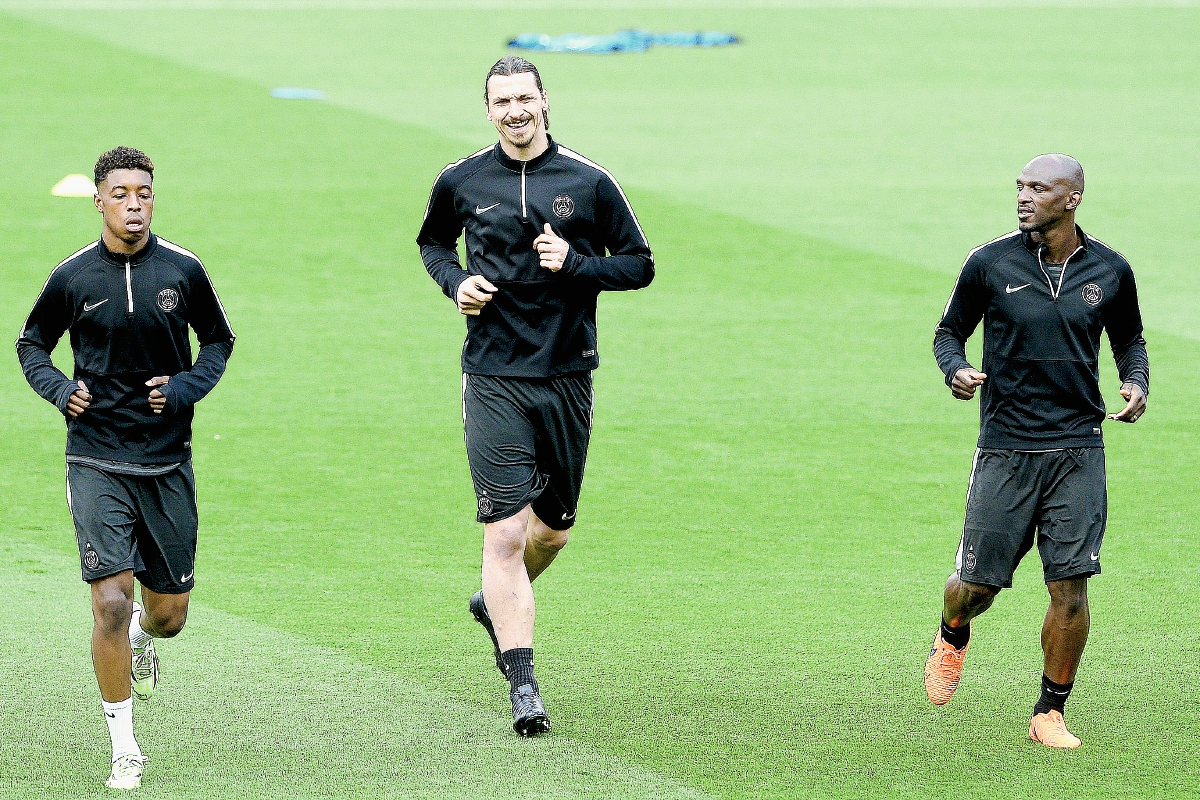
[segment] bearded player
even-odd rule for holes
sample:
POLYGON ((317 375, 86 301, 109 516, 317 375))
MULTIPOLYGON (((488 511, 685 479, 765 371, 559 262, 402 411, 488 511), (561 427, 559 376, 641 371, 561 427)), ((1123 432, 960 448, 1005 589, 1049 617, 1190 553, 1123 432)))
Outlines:
POLYGON ((101 155, 95 167, 95 206, 102 216, 101 238, 60 263, 48 277, 15 346, 30 387, 61 411, 66 421, 67 499, 75 527, 84 581, 90 585, 93 617, 91 652, 112 747, 111 773, 105 784, 114 789, 138 789, 147 760, 133 734, 133 695, 148 701, 157 684, 159 669, 153 639, 177 636, 184 626, 194 581, 198 518, 191 458, 191 424, 195 406, 215 385, 225 370, 235 337, 203 265, 192 253, 152 233, 154 165, 144 152, 122 146, 101 155), (69 333, 74 362, 73 377, 67 378, 50 359, 63 334, 69 333), (188 327, 195 331, 200 347, 198 357, 192 361, 188 327), (141 588, 141 603, 134 601, 135 579, 141 588))
POLYGON ((1080 230, 1074 219, 1084 193, 1084 172, 1075 158, 1051 153, 1031 160, 1017 180, 1019 230, 979 247, 968 256, 936 332, 933 351, 955 398, 969 401, 979 390, 981 426, 967 497, 966 519, 953 573, 946 583, 941 624, 925 667, 925 690, 935 706, 948 702, 958 686, 971 637, 971 620, 987 610, 1001 590, 1010 587, 1018 562, 1036 543, 1050 600, 1041 633, 1044 660, 1041 689, 1029 727, 1029 738, 1053 748, 1077 748, 1082 741, 1068 730, 1063 716, 1089 632, 1088 578, 1101 572, 1100 555, 1107 520, 1107 497, 1102 429, 1106 411, 1099 387, 1098 360, 1102 331, 1107 333, 1120 378, 1125 407, 1107 419, 1132 425, 1145 413, 1149 388, 1149 367, 1133 272, 1122 255, 1080 230), (984 327, 982 370, 977 370, 966 360, 964 344, 982 320, 984 327))
POLYGON ((640 289, 652 281, 655 266, 645 236, 621 188, 606 170, 549 137, 548 98, 535 65, 516 56, 497 61, 484 80, 487 116, 498 132, 499 142, 445 168, 435 182, 417 243, 428 272, 466 318, 467 334, 462 356, 465 442, 477 500, 477 520, 484 524, 482 590, 471 597, 470 610, 491 637, 498 669, 508 678, 515 730, 525 737, 551 730, 533 668, 534 597, 531 585, 567 543, 570 528, 575 524, 592 420, 592 371, 599 366, 595 309, 600 291, 640 289), (466 232, 467 267, 460 264, 456 242, 466 232))

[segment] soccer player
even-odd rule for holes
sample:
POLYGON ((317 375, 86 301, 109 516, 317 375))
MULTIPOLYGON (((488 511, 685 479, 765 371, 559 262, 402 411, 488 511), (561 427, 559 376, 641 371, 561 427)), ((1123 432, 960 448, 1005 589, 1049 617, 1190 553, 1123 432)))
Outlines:
POLYGON ((1097 380, 1101 330, 1108 334, 1127 405, 1107 419, 1133 424, 1145 413, 1149 388, 1149 366, 1133 273, 1124 256, 1081 231, 1074 219, 1084 193, 1084 171, 1073 157, 1051 153, 1031 160, 1017 179, 1018 230, 977 248, 967 258, 935 334, 934 353, 954 398, 967 401, 980 391, 980 433, 968 490, 965 523, 953 573, 946 582, 941 624, 925 667, 926 694, 936 706, 947 703, 958 686, 971 635, 971 620, 988 609, 1001 589, 1010 588, 1017 564, 1036 542, 1050 599, 1040 638, 1045 659, 1040 693, 1029 728, 1029 738, 1054 748, 1076 748, 1082 742, 1066 728, 1063 715, 1090 629, 1087 578, 1101 572, 1099 557, 1108 514, 1102 426, 1106 411, 1097 380), (966 360, 964 345, 982 319, 984 326, 982 371, 966 360))
POLYGON ((101 155, 95 167, 95 205, 103 218, 101 238, 61 262, 49 276, 15 345, 27 381, 38 394, 56 406, 66 417, 67 500, 76 531, 84 581, 90 585, 94 621, 91 651, 112 747, 110 789, 139 788, 146 760, 133 734, 132 693, 147 701, 157 685, 159 665, 152 639, 174 637, 184 626, 194 579, 198 520, 191 457, 192 407, 218 383, 236 338, 203 266, 197 256, 151 232, 154 163, 141 151, 119 146, 101 155), (69 379, 52 363, 51 353, 65 332, 69 332, 75 366, 69 379), (188 325, 195 331, 201 349, 193 363, 188 325), (134 602, 134 578, 141 584, 141 603, 134 602))
POLYGON ((632 290, 647 286, 655 275, 652 254, 630 204, 614 178, 601 167, 549 137, 548 98, 535 65, 517 56, 498 60, 485 77, 487 116, 498 132, 499 142, 447 167, 437 176, 417 242, 427 271, 466 318, 467 334, 461 358, 465 443, 477 501, 477 520, 484 524, 482 589, 471 598, 469 609, 491 637, 498 669, 509 679, 515 732, 526 737, 551 730, 533 669, 534 596, 531 585, 566 544, 576 516, 592 422, 593 393, 591 372, 598 367, 596 300, 601 290, 632 290), (467 265, 461 266, 456 247, 465 228, 467 265))

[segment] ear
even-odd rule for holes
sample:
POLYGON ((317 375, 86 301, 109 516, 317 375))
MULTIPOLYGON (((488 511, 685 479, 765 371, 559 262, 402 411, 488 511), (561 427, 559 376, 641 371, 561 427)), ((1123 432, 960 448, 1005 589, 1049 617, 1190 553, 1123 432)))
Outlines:
POLYGON ((103 214, 102 201, 101 197, 99 193, 99 188, 98 187, 96 192, 93 197, 95 209, 103 214))
POLYGON ((1077 190, 1070 193, 1066 206, 1067 210, 1075 210, 1081 203, 1083 193, 1077 190))

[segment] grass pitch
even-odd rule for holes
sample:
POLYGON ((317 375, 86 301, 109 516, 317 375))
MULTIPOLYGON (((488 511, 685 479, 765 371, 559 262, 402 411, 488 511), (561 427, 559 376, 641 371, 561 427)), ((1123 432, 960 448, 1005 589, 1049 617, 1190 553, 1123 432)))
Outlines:
MULTIPOLYGON (((515 11, 511 9, 165 10, 23 10, 0 13, 0 199, 0 324, 15 334, 51 266, 98 234, 88 201, 51 197, 48 188, 117 142, 144 147, 159 165, 156 230, 204 257, 240 338, 227 376, 197 414, 196 459, 202 519, 198 582, 188 631, 162 646, 164 688, 138 715, 139 738, 152 758, 143 797, 924 797, 948 791, 995 798, 1185 796, 1197 791, 1197 650, 1189 623, 1200 596, 1195 532, 1200 344, 1193 259, 1200 229, 1183 198, 1195 194, 1200 150, 1195 108, 1200 17, 1193 9, 864 9, 515 11), (596 429, 577 531, 559 563, 539 581, 538 661, 555 735, 528 743, 510 734, 504 688, 465 602, 478 583, 479 534, 462 446, 457 364, 463 324, 422 269, 412 241, 436 171, 489 141, 478 79, 516 31, 608 30, 633 25, 657 28, 731 28, 747 39, 739 49, 616 57, 541 56, 557 138, 613 169, 631 197, 658 257, 659 278, 648 291, 602 298, 596 429), (943 710, 928 706, 919 679, 957 539, 978 407, 952 401, 929 354, 932 330, 966 250, 1013 227, 1011 181, 1029 155, 1052 149, 1075 153, 1090 172, 1081 224, 1129 256, 1139 277, 1154 375, 1150 414, 1134 428, 1108 426, 1110 521, 1102 577, 1092 583, 1093 633, 1067 717, 1086 745, 1074 753, 1049 753, 1024 739, 1041 663, 1037 635, 1045 601, 1034 561, 979 623, 960 694, 943 710), (322 88, 328 102, 272 101, 270 87, 322 88), (1055 29, 1077 32, 1070 55, 1048 38, 1055 29), (1063 84, 1046 92, 1047 69, 1063 84)), ((0 704, 0 796, 100 796, 108 746, 87 658, 88 614, 62 491, 61 425, 56 412, 27 389, 13 357, 0 360, 0 704)), ((1117 379, 1106 354, 1102 382, 1113 404, 1117 379)))

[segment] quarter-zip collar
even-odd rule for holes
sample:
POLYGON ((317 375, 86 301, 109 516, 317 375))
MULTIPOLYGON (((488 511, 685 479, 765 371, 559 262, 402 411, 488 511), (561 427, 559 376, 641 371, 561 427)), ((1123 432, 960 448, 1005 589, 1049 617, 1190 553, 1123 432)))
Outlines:
POLYGON ((99 242, 98 252, 104 260, 114 265, 125 267, 127 263, 132 266, 136 266, 148 260, 153 254, 157 247, 157 237, 151 232, 144 247, 133 254, 128 254, 115 253, 109 250, 102 239, 99 242))
POLYGON ((1022 244, 1036 256, 1039 269, 1047 283, 1053 300, 1057 300, 1066 277, 1067 267, 1074 258, 1081 253, 1086 254, 1088 245, 1088 240, 1086 235, 1078 225, 1076 225, 1076 233, 1080 243, 1078 247, 1065 259, 1056 285, 1044 267, 1043 254, 1046 249, 1044 243, 1034 241, 1030 232, 1022 233, 1022 244))
MULTIPOLYGON (((1032 254, 1036 254, 1042 246, 1040 243, 1034 241, 1031 232, 1021 232, 1021 240, 1026 249, 1032 254)), ((1089 246, 1089 238, 1082 229, 1076 224, 1076 233, 1080 243, 1080 247, 1086 252, 1089 246)))
POLYGON ((534 172, 545 164, 557 154, 557 146, 553 139, 547 135, 549 145, 546 151, 534 158, 526 161, 509 158, 498 141, 494 147, 494 157, 503 167, 517 173, 523 172, 527 173, 534 172))

